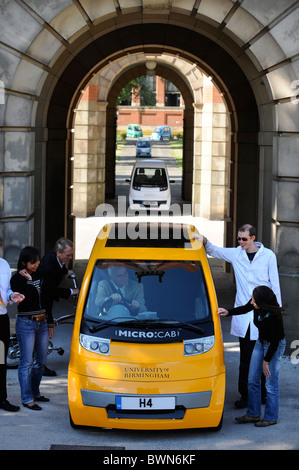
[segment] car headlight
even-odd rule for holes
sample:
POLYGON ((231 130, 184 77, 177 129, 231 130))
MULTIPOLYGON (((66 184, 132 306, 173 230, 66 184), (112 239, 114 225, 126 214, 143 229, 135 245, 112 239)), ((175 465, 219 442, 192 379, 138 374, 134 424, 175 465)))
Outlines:
POLYGON ((208 351, 214 346, 215 342, 215 336, 210 336, 206 337, 189 340, 185 340, 184 343, 184 356, 196 355, 204 353, 208 351))
POLYGON ((79 338, 81 346, 85 349, 92 352, 105 355, 110 355, 110 340, 108 339, 91 336, 86 335, 84 334, 80 334, 79 338))

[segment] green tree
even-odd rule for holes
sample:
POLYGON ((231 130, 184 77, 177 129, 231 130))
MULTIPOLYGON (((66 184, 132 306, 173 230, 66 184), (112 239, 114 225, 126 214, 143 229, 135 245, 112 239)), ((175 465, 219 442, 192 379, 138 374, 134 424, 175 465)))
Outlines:
POLYGON ((122 105, 129 104, 131 103, 131 99, 132 93, 136 97, 140 97, 141 106, 155 106, 156 102, 156 98, 151 81, 149 80, 147 76, 142 76, 129 81, 121 91, 117 99, 117 106, 122 105))

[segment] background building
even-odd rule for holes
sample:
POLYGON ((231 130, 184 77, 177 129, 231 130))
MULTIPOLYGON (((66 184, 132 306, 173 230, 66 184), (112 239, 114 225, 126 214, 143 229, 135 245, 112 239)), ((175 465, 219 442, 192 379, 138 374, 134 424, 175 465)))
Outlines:
POLYGON ((171 127, 173 132, 182 134, 183 130, 184 104, 182 95, 179 91, 171 82, 164 80, 158 76, 154 76, 153 88, 156 99, 156 106, 142 106, 140 102, 140 97, 136 97, 132 94, 132 99, 130 104, 125 106, 122 105, 118 107, 118 116, 117 125, 119 130, 126 130, 127 125, 131 123, 135 123, 140 125, 145 133, 149 133, 153 130, 155 126, 166 125, 171 127))

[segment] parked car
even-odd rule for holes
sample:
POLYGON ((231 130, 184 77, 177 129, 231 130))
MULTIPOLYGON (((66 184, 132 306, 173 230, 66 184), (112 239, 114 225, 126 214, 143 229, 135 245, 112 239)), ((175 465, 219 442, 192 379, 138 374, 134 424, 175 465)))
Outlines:
POLYGON ((143 132, 140 126, 136 124, 128 124, 127 128, 127 132, 126 133, 127 137, 131 137, 135 138, 137 137, 141 137, 143 136, 143 132))
POLYGON ((130 182, 129 199, 129 203, 130 209, 135 210, 145 209, 148 210, 152 209, 169 210, 171 202, 171 196, 170 183, 175 181, 170 181, 165 163, 161 160, 143 160, 135 163, 132 171, 131 178, 125 181, 130 182))
POLYGON ((150 137, 139 137, 136 144, 136 157, 151 157, 151 142, 149 138, 150 137))
POLYGON ((70 423, 73 427, 88 426, 106 428, 139 430, 159 430, 197 428, 212 428, 216 431, 221 428, 225 394, 225 373, 224 352, 220 321, 217 311, 217 300, 211 272, 203 244, 198 238, 199 234, 194 226, 171 223, 138 222, 138 233, 134 220, 130 223, 115 223, 104 226, 97 237, 84 275, 77 308, 70 351, 70 360, 68 370, 68 394, 70 423))
POLYGON ((168 126, 159 126, 155 128, 151 135, 151 140, 169 140, 171 136, 171 128, 168 126))

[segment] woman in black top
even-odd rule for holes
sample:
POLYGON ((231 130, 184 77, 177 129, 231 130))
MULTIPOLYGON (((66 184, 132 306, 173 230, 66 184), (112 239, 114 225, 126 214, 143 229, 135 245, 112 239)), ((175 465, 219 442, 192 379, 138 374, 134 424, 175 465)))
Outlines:
POLYGON ((254 423, 259 427, 265 427, 277 423, 279 406, 279 369, 280 361, 285 349, 285 341, 282 314, 283 309, 279 305, 275 295, 269 287, 265 286, 259 286, 254 289, 251 300, 245 305, 228 310, 221 308, 217 309, 220 316, 239 315, 244 314, 254 309, 254 323, 259 331, 259 338, 256 342, 251 359, 248 380, 248 405, 247 414, 235 419, 240 423, 254 423), (261 376, 262 372, 266 378, 267 400, 263 419, 260 419, 261 411, 261 376))
POLYGON ((39 388, 47 355, 49 337, 53 337, 53 328, 48 328, 46 313, 44 309, 44 296, 41 276, 39 270, 40 259, 39 252, 33 247, 27 246, 20 253, 18 264, 17 271, 11 278, 11 287, 24 295, 25 299, 18 307, 18 311, 16 323, 16 330, 20 351, 20 357, 18 369, 18 373, 21 390, 21 397, 23 405, 31 410, 40 410, 42 409, 35 401, 49 401, 48 399, 40 395, 39 388))

